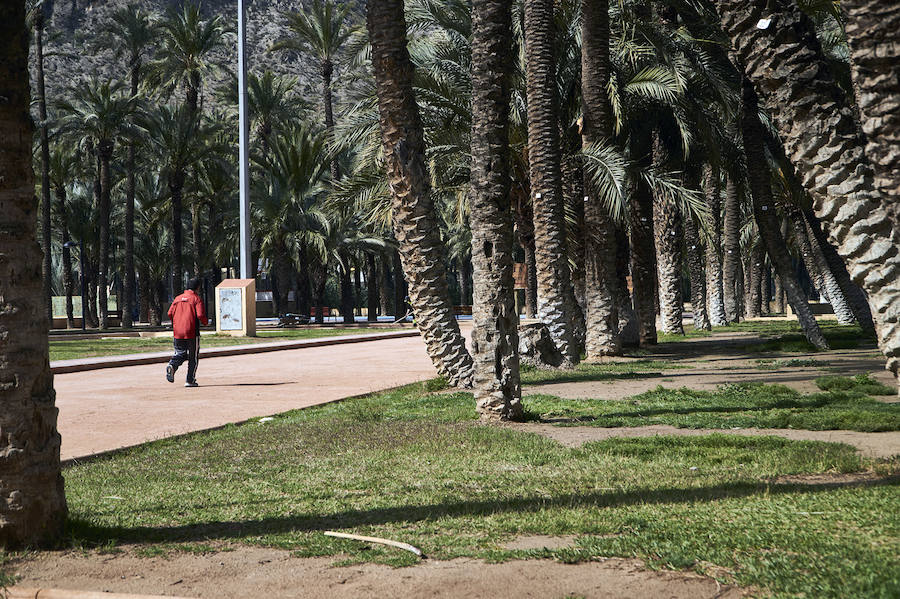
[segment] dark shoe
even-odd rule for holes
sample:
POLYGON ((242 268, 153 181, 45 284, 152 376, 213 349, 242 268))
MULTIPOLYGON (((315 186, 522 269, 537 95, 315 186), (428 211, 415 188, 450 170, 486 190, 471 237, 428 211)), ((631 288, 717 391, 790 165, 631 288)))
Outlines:
POLYGON ((171 365, 167 365, 166 370, 166 380, 170 383, 174 383, 174 375, 175 371, 171 365))
POLYGON ((197 387, 199 386, 197 382, 195 381, 188 381, 185 383, 185 387, 197 387))

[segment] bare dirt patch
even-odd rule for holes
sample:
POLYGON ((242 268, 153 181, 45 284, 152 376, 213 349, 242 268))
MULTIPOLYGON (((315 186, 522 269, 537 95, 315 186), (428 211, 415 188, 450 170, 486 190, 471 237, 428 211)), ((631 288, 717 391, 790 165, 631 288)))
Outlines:
POLYGON ((573 535, 560 536, 538 535, 530 535, 528 536, 520 536, 507 543, 503 544, 503 548, 509 550, 521 550, 560 549, 573 547, 577 538, 573 535))
POLYGON ((460 597, 494 599, 536 597, 568 597, 613 598, 662 597, 674 599, 735 598, 745 595, 740 589, 722 585, 713 579, 689 572, 649 571, 640 560, 608 559, 596 562, 565 564, 549 560, 525 560, 491 563, 475 560, 425 561, 415 566, 400 568, 369 564, 345 567, 333 567, 333 558, 297 558, 282 550, 235 546, 233 551, 205 554, 176 554, 167 558, 139 558, 129 551, 111 555, 88 552, 45 553, 19 564, 17 570, 22 577, 21 586, 78 590, 99 590, 124 593, 163 594, 215 599, 264 597, 281 598, 321 598, 400 597, 405 598, 460 597))
POLYGON ((654 425, 638 427, 612 427, 562 426, 540 423, 512 423, 505 425, 518 430, 539 434, 556 441, 567 447, 579 447, 585 443, 613 438, 638 437, 648 437, 661 435, 692 436, 706 435, 715 433, 748 436, 776 436, 792 440, 807 440, 843 443, 856 447, 863 455, 882 458, 900 454, 900 431, 882 432, 862 432, 842 430, 815 431, 792 429, 769 429, 755 428, 733 429, 691 429, 679 428, 668 425, 654 425))

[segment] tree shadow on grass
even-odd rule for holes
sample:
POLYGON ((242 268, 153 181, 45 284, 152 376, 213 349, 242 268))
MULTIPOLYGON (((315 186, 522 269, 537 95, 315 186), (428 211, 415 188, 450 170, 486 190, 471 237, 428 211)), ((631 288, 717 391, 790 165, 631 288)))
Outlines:
POLYGON ((594 381, 598 382, 609 381, 659 378, 664 376, 662 372, 618 372, 600 373, 587 371, 583 372, 575 371, 564 371, 566 374, 560 374, 561 371, 548 371, 546 377, 534 378, 529 377, 527 381, 523 381, 523 385, 527 386, 540 385, 549 385, 565 383, 594 381))
POLYGON ((74 518, 68 522, 68 537, 99 546, 109 542, 132 543, 155 543, 221 540, 288 533, 347 529, 384 524, 426 522, 443 518, 478 517, 510 512, 536 512, 547 509, 580 507, 601 508, 648 504, 673 504, 706 502, 759 495, 806 494, 831 491, 846 487, 900 486, 900 475, 873 480, 809 484, 797 483, 737 482, 698 488, 641 489, 625 492, 594 492, 565 494, 553 497, 537 496, 500 500, 453 501, 426 505, 404 505, 363 510, 349 510, 332 514, 299 515, 240 521, 210 521, 177 526, 141 527, 105 527, 74 518))

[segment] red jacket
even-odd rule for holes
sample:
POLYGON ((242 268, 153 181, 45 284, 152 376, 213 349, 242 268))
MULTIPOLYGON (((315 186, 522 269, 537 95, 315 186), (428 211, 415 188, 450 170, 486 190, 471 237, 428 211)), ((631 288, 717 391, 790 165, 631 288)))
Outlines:
POLYGON ((175 339, 193 339, 199 335, 199 328, 198 321, 204 325, 209 324, 202 299, 192 290, 188 289, 182 294, 176 297, 168 311, 168 315, 172 320, 175 339))

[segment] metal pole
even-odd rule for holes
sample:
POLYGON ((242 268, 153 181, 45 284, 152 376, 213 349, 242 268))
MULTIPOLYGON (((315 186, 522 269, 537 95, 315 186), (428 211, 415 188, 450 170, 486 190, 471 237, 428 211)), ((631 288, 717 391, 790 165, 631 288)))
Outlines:
POLYGON ((246 25, 245 0, 238 0, 238 73, 239 95, 239 157, 240 217, 240 275, 242 279, 251 278, 251 265, 249 195, 249 153, 248 149, 249 135, 249 125, 247 87, 246 38, 246 25))

